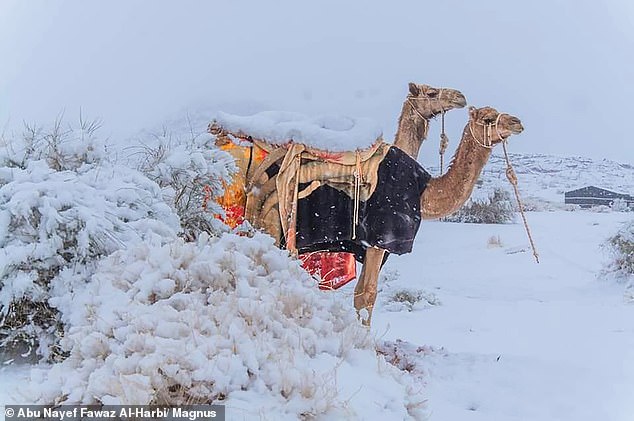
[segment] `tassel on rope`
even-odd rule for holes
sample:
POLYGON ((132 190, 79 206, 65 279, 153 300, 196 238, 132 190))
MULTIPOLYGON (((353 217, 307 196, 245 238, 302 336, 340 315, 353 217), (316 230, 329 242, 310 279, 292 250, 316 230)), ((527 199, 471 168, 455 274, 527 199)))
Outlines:
POLYGON ((441 115, 441 125, 440 144, 439 148, 440 162, 440 175, 444 174, 443 173, 444 163, 444 154, 449 144, 449 140, 445 132, 445 111, 443 111, 441 115))

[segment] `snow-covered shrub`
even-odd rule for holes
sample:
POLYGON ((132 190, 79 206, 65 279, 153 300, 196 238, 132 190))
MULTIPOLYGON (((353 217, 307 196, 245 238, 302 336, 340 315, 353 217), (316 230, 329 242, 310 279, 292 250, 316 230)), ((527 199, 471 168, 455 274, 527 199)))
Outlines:
MULTIPOLYGON (((538 197, 532 196, 522 197, 522 207, 525 212, 540 212, 553 211, 559 209, 560 207, 558 204, 552 203, 547 200, 538 197)), ((514 204, 514 208, 517 209, 517 204, 514 204)))
POLYGON ((610 273, 615 275, 619 278, 628 280, 634 276, 634 222, 630 222, 622 227, 616 234, 608 238, 604 246, 610 254, 611 258, 605 269, 605 273, 610 273))
POLYGON ((12 348, 28 354, 37 349, 38 356, 54 359, 60 356, 57 342, 63 328, 59 314, 50 301, 52 297, 69 297, 77 284, 82 283, 92 272, 99 259, 136 241, 151 241, 159 243, 172 240, 180 228, 178 217, 163 201, 160 187, 138 171, 108 162, 106 144, 96 136, 97 123, 82 123, 78 129, 67 128, 58 120, 50 130, 27 127, 24 137, 3 142, 0 146, 0 348, 6 350, 12 348))
POLYGON ((514 217, 514 210, 510 195, 507 191, 497 187, 488 198, 483 200, 481 199, 470 200, 456 212, 442 219, 448 222, 480 223, 495 224, 499 224, 511 222, 514 217))
POLYGON ((611 207, 612 211, 621 212, 627 212, 631 211, 631 209, 628 204, 627 200, 620 198, 616 198, 612 203, 610 207, 611 207))
POLYGON ((387 341, 377 344, 377 352, 385 357, 386 360, 401 370, 405 371, 419 378, 423 378, 427 376, 427 371, 423 368, 425 365, 423 361, 424 358, 435 354, 440 355, 447 355, 443 348, 438 350, 428 346, 417 346, 409 342, 397 339, 396 341, 387 341))
POLYGON ((313 280, 287 252, 276 248, 271 237, 258 233, 252 238, 229 234, 214 238, 203 234, 194 242, 177 241, 160 247, 141 244, 124 252, 117 252, 103 261, 91 280, 64 306, 63 313, 72 327, 61 343, 69 358, 45 370, 34 372, 34 381, 41 384, 39 403, 94 404, 148 404, 221 403, 240 419, 264 419, 287 420, 310 419, 421 419, 424 415, 420 393, 409 376, 400 372, 376 355, 375 345, 367 330, 360 325, 350 302, 338 294, 320 291, 313 280))
POLYGON ((87 121, 80 118, 79 126, 75 128, 65 125, 60 117, 48 128, 25 124, 22 138, 6 140, 0 146, 0 158, 5 166, 24 168, 29 161, 45 161, 49 168, 58 171, 74 171, 87 164, 95 164, 107 159, 108 150, 105 141, 96 135, 102 124, 97 120, 87 121))
POLYGON ((612 211, 611 207, 606 205, 597 205, 589 208, 590 213, 591 212, 598 213, 608 213, 612 211))
POLYGON ((130 163, 161 186, 165 200, 180 217, 183 237, 193 240, 202 232, 213 234, 225 231, 227 227, 214 217, 214 214, 222 215, 225 211, 212 199, 223 194, 225 182, 230 182, 231 177, 237 169, 233 159, 229 154, 218 149, 214 143, 215 137, 206 133, 197 133, 193 130, 188 133, 173 133, 164 128, 162 133, 145 135, 140 141, 141 146, 135 147, 134 160, 130 163))
POLYGON ((389 311, 403 311, 401 310, 411 311, 415 309, 423 308, 440 304, 440 300, 432 293, 428 293, 422 290, 406 289, 398 289, 389 295, 385 309, 389 311))
POLYGON ((613 279, 626 284, 625 297, 627 301, 634 301, 634 220, 623 226, 616 234, 610 237, 603 245, 605 249, 609 252, 610 259, 603 268, 602 276, 613 279))
POLYGON ((491 236, 487 241, 487 247, 490 248, 499 248, 503 246, 503 245, 502 241, 499 235, 495 236, 491 236))

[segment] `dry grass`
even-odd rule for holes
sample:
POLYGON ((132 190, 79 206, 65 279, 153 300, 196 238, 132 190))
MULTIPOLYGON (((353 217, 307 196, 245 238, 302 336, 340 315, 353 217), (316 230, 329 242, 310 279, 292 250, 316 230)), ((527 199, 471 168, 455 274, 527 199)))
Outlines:
POLYGON ((487 247, 490 248, 499 248, 503 247, 503 244, 499 235, 495 236, 491 236, 487 241, 487 247))

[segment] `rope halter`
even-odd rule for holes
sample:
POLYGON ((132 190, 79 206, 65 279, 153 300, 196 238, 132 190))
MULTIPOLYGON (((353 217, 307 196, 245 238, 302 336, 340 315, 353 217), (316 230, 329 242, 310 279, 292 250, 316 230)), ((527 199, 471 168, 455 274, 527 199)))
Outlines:
POLYGON ((493 140, 498 140, 502 142, 506 142, 506 138, 501 135, 499 131, 499 122, 502 115, 506 115, 506 113, 499 113, 493 123, 482 123, 475 121, 469 121, 469 130, 472 137, 477 144, 485 148, 492 149, 494 145, 493 144, 493 140), (483 133, 482 140, 478 139, 474 131, 473 125, 474 123, 478 125, 483 127, 483 133), (494 139, 492 135, 494 129, 497 139, 494 139))
POLYGON ((429 119, 422 115, 418 109, 416 107, 412 101, 412 99, 417 99, 408 97, 407 101, 410 106, 415 113, 419 117, 423 120, 424 124, 424 136, 426 136, 428 131, 429 123, 429 119))
MULTIPOLYGON (((440 104, 440 98, 442 98, 443 88, 440 88, 437 95, 434 97, 426 96, 423 98, 408 96, 407 101, 410 106, 417 116, 422 119, 424 123, 424 129, 423 140, 427 137, 429 126, 429 119, 421 114, 412 101, 415 100, 427 101, 431 109, 432 100, 440 104)), ((444 159, 444 154, 447 148, 449 141, 445 131, 445 115, 447 111, 440 105, 440 111, 429 118, 433 118, 439 113, 441 116, 442 125, 441 129, 439 150, 440 160, 440 172, 443 173, 444 159)))

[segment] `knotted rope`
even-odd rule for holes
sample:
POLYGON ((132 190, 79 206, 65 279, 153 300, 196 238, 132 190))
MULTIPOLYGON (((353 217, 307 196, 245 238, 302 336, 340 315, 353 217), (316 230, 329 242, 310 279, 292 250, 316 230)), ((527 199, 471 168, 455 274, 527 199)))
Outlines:
POLYGON ((444 174, 443 173, 444 163, 444 155, 449 143, 449 139, 445 131, 445 115, 446 111, 443 109, 441 116, 441 126, 440 143, 439 147, 440 163, 440 175, 444 174))
MULTIPOLYGON (((442 176, 444 164, 444 154, 448 146, 449 140, 446 134, 445 129, 445 116, 446 110, 441 108, 441 123, 442 128, 440 136, 439 154, 440 156, 440 172, 442 176)), ((432 101, 439 101, 439 98, 442 94, 442 88, 438 95, 438 98, 424 97, 426 98, 407 98, 407 101, 412 109, 415 113, 419 117, 423 120, 424 124, 424 138, 427 136, 429 124, 429 118, 425 117, 416 107, 412 101, 413 99, 427 101, 431 104, 432 101)))
POLYGON ((534 243, 524 210, 523 204, 520 197, 518 186, 518 180, 514 170, 511 164, 507 150, 506 143, 506 139, 502 143, 505 159, 507 166, 506 171, 506 176, 509 181, 513 187, 519 209, 524 225, 536 262, 539 263, 539 256, 534 243))
POLYGON ((426 137, 428 132, 429 121, 428 118, 424 117, 416 107, 412 101, 412 99, 427 99, 432 100, 428 98, 412 98, 408 97, 407 100, 408 103, 414 112, 423 120, 424 124, 424 132, 423 136, 426 137))

